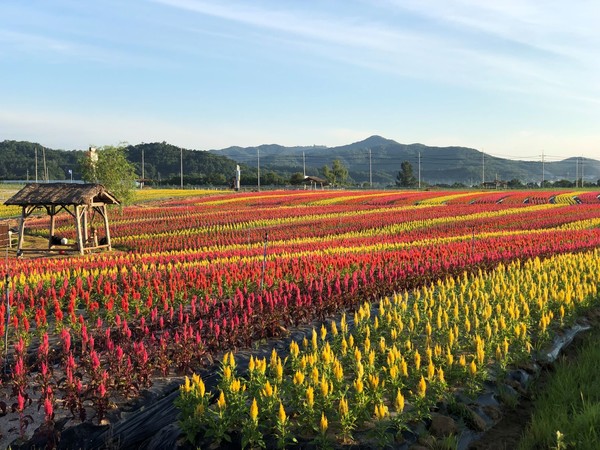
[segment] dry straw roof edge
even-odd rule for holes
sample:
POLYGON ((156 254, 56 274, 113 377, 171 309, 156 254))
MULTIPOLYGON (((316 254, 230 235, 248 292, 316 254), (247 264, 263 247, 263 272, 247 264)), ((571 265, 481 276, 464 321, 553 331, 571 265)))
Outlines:
POLYGON ((30 205, 34 206, 38 205, 42 206, 51 205, 81 205, 94 203, 117 204, 121 203, 102 185, 98 184, 61 183, 32 183, 27 185, 3 203, 9 205, 25 206, 30 205))

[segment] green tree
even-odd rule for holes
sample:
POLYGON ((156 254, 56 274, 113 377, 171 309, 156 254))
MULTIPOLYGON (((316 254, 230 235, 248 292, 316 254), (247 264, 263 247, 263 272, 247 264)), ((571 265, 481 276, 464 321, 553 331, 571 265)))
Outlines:
POLYGON ((80 161, 82 175, 82 179, 87 182, 94 183, 100 183, 107 189, 114 194, 121 204, 126 204, 131 202, 134 196, 135 182, 137 178, 134 167, 127 159, 125 155, 125 147, 121 146, 105 146, 100 148, 96 152, 97 156, 97 160, 91 159, 87 153, 80 161))
POLYGON ((290 178, 290 184, 295 185, 300 185, 304 181, 304 177, 303 173, 299 172, 295 172, 297 173, 292 174, 290 178))
POLYGON ((331 185, 343 185, 347 184, 349 176, 348 170, 344 164, 338 159, 336 159, 332 162, 332 166, 330 169, 327 165, 323 167, 322 171, 324 176, 331 185))
POLYGON ((509 181, 508 180, 507 186, 512 189, 519 188, 524 188, 525 186, 519 179, 515 178, 514 178, 509 181))
POLYGON ((400 187, 412 187, 417 186, 418 183, 414 175, 413 170, 411 163, 407 161, 403 161, 401 164, 401 169, 398 173, 396 180, 396 185, 400 187))

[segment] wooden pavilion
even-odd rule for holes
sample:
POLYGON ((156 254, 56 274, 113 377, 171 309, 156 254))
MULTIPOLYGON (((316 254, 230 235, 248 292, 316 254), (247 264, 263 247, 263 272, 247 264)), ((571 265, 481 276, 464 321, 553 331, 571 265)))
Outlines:
POLYGON ((112 249, 111 244, 107 209, 107 205, 121 203, 105 187, 99 184, 49 183, 33 183, 27 185, 13 196, 4 202, 5 205, 14 205, 23 207, 19 224, 17 250, 17 255, 21 255, 25 252, 49 252, 56 251, 55 247, 60 247, 78 251, 81 255, 88 251, 100 249, 112 249), (45 209, 50 218, 48 249, 23 249, 25 223, 26 219, 37 209, 45 209), (56 215, 64 210, 75 219, 76 243, 69 245, 67 241, 55 235, 56 215), (96 228, 93 226, 96 213, 102 219, 104 231, 104 237, 99 240, 96 228))
POLYGON ((305 176, 303 180, 304 185, 310 184, 310 189, 316 189, 317 184, 318 186, 319 184, 322 190, 324 186, 328 186, 329 184, 327 180, 316 176, 305 176))

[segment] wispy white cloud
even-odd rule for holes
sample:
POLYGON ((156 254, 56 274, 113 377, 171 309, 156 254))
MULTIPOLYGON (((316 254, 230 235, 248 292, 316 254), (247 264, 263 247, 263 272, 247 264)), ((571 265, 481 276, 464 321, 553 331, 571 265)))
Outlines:
POLYGON ((588 2, 588 13, 567 13, 567 18, 584 20, 584 25, 575 32, 571 31, 572 22, 562 21, 565 8, 555 3, 549 6, 535 1, 508 0, 501 2, 482 2, 474 0, 385 0, 366 3, 364 16, 344 15, 344 7, 334 13, 311 6, 311 11, 304 5, 291 9, 283 9, 282 3, 274 3, 267 7, 238 2, 218 2, 203 0, 154 0, 159 4, 248 26, 266 34, 275 33, 286 45, 309 49, 314 54, 330 60, 414 78, 496 91, 518 92, 525 94, 560 96, 594 104, 600 99, 600 88, 590 80, 600 68, 592 50, 597 47, 599 36, 589 17, 598 17, 595 4, 588 2), (374 5, 383 6, 396 13, 387 15, 374 5), (589 86, 584 95, 579 85, 589 86), (401 22, 395 18, 399 13, 405 19, 401 22))

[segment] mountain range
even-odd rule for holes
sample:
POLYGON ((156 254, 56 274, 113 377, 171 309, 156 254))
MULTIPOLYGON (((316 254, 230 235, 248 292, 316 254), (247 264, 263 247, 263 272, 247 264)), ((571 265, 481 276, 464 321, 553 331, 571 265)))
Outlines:
MULTIPOLYGON (((228 185, 234 175, 236 164, 241 165, 242 185, 256 185, 258 170, 260 166, 261 185, 286 184, 293 174, 322 176, 322 168, 337 159, 348 169, 351 184, 364 185, 372 181, 374 188, 394 185, 402 162, 407 161, 412 165, 414 176, 420 178, 424 184, 455 184, 476 185, 483 181, 504 180, 518 180, 524 184, 544 181, 574 180, 583 174, 586 182, 596 184, 600 176, 600 161, 588 158, 571 158, 553 162, 509 160, 488 155, 476 149, 455 146, 435 147, 418 144, 404 144, 379 136, 372 136, 362 141, 337 147, 315 146, 287 147, 275 144, 252 147, 232 147, 207 151, 181 148, 167 143, 145 143, 126 146, 126 155, 142 178, 142 154, 144 161, 143 177, 156 183, 178 185, 183 161, 184 184, 210 185, 228 185)), ((0 180, 24 180, 47 179, 66 180, 72 174, 75 180, 80 177, 78 161, 84 156, 84 150, 55 150, 29 141, 0 141, 0 180)))
POLYGON ((573 181, 577 177, 581 178, 582 169, 585 181, 596 183, 600 175, 600 161, 587 158, 570 158, 560 161, 549 162, 512 160, 491 156, 471 148, 454 146, 444 147, 434 147, 421 144, 404 144, 379 136, 371 136, 365 140, 347 145, 335 147, 316 146, 304 147, 286 147, 278 145, 263 145, 256 147, 231 147, 210 152, 222 155, 249 166, 256 165, 260 156, 260 167, 285 174, 300 172, 307 175, 318 175, 323 165, 331 165, 332 160, 338 159, 348 168, 350 176, 355 183, 364 183, 372 179, 373 184, 382 185, 394 184, 402 162, 407 161, 411 163, 416 178, 420 168, 421 180, 429 184, 448 184, 461 183, 469 185, 477 184, 482 181, 503 180, 519 180, 523 183, 541 183, 543 170, 544 181, 554 181, 564 179, 573 181))

